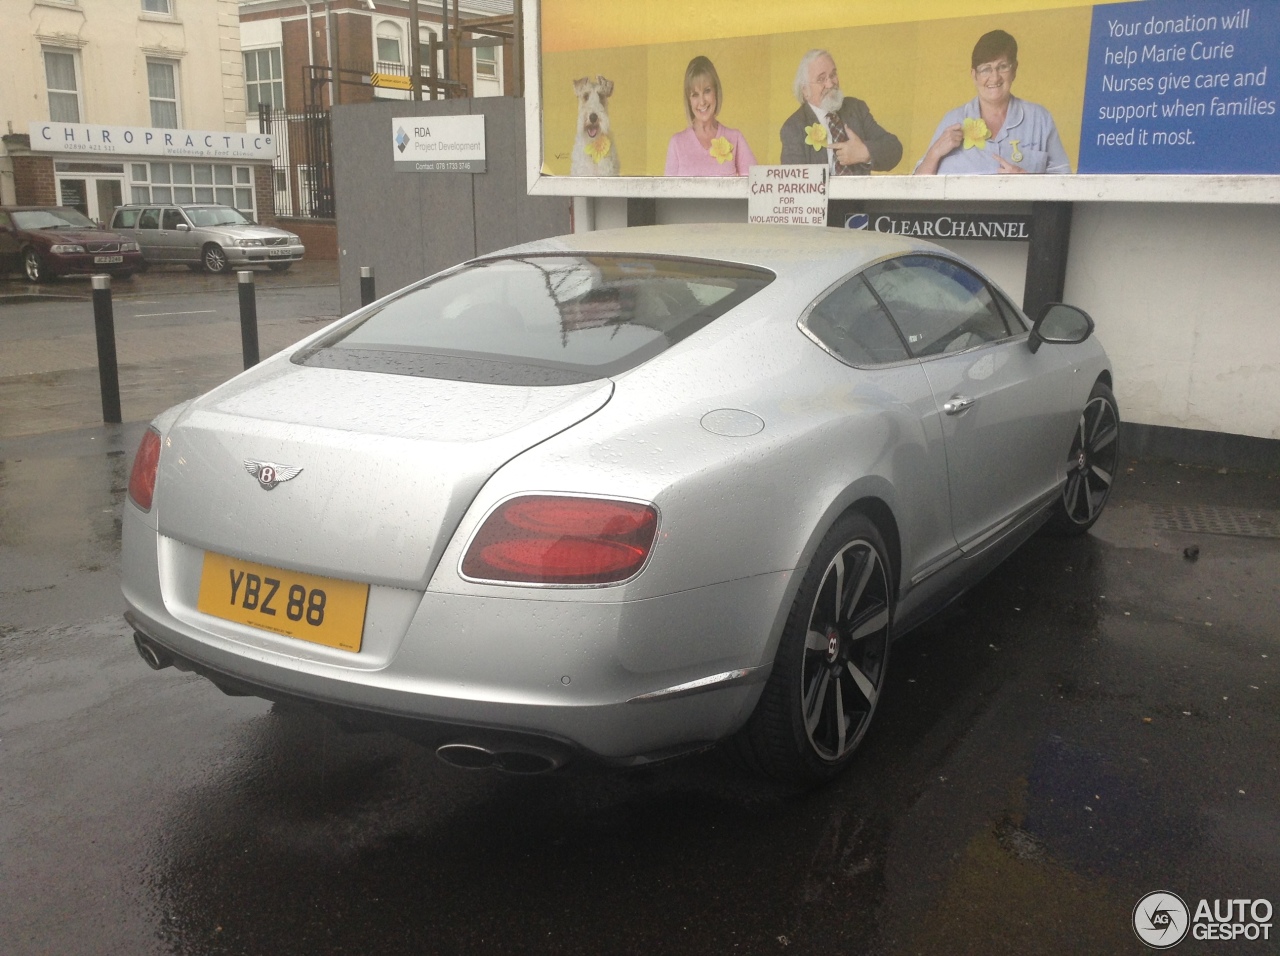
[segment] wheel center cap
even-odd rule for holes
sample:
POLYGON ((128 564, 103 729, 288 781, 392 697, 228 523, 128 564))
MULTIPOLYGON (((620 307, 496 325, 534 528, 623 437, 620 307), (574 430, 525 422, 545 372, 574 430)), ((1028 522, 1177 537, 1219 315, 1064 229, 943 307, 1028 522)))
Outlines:
POLYGON ((831 629, 828 633, 828 639, 827 658, 829 663, 834 662, 837 658, 839 653, 840 643, 839 635, 835 629, 831 629))
POLYGON ((1077 456, 1076 463, 1076 469, 1082 471, 1086 470, 1088 461, 1087 454, 1084 450, 1081 450, 1077 456))

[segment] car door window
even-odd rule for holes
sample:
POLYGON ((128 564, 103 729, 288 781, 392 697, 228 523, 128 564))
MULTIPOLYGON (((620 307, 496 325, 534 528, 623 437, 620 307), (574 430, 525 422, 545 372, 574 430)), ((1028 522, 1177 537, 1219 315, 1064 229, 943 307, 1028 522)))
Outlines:
POLYGON ((821 300, 805 318, 804 327, 825 346, 849 364, 860 366, 880 364, 904 360, 910 357, 902 340, 889 317, 860 274, 847 280, 821 300))
POLYGON ((162 226, 163 230, 176 230, 179 224, 186 222, 180 210, 174 209, 166 209, 163 211, 162 226))
POLYGON ((934 256, 910 255, 887 261, 866 271, 866 278, 900 328, 913 355, 922 357, 958 351, 1009 337, 1012 333, 986 283, 981 277, 953 261, 934 256))
POLYGON ((159 210, 154 208, 149 208, 142 212, 138 220, 137 228, 144 229, 155 230, 159 228, 159 210))
POLYGON ((1008 327, 1013 335, 1017 335, 1028 330, 1030 325, 1015 306, 999 289, 993 289, 994 297, 1008 327))
POLYGON ((121 228, 135 228, 141 211, 134 209, 122 209, 118 211, 112 224, 112 228, 116 229, 121 228))

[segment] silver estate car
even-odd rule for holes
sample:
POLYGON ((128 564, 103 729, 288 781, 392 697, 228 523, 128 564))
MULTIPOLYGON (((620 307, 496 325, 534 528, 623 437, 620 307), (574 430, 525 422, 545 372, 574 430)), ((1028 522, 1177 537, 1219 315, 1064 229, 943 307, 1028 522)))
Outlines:
POLYGON ((1117 469, 1119 420, 1107 357, 1083 311, 1053 304, 1033 323, 983 274, 941 247, 902 237, 809 227, 686 224, 597 232, 539 241, 482 256, 372 303, 206 394, 157 416, 136 453, 123 520, 123 590, 138 649, 147 664, 201 673, 227 692, 311 704, 350 724, 385 724, 426 741, 451 764, 535 773, 583 756, 625 765, 671 756, 728 738, 759 771, 801 786, 825 780, 846 766, 868 729, 884 687, 893 641, 955 598, 1039 529, 1080 535, 1100 516, 1117 469))
POLYGON ((222 273, 231 269, 264 264, 274 271, 285 271, 303 258, 305 249, 298 235, 275 227, 256 224, 233 207, 219 204, 122 205, 115 210, 110 229, 137 241, 146 264, 183 263, 195 270, 222 273))

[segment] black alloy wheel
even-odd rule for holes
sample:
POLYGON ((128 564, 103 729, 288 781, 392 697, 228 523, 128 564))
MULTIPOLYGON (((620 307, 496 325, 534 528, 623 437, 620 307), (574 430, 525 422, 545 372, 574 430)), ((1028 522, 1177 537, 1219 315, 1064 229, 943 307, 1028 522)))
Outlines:
POLYGON ((889 652, 893 604, 892 573, 880 533, 870 520, 856 512, 842 517, 823 540, 799 590, 785 628, 771 675, 753 714, 739 737, 739 750, 754 767, 788 784, 806 786, 829 780, 847 765, 869 728, 883 689, 889 652))
POLYGON ((1079 419, 1067 457, 1067 474, 1062 493, 1047 528, 1051 532, 1066 536, 1080 535, 1088 531, 1099 518, 1106 504, 1117 473, 1119 461, 1119 409, 1110 388, 1100 380, 1093 388, 1079 419))

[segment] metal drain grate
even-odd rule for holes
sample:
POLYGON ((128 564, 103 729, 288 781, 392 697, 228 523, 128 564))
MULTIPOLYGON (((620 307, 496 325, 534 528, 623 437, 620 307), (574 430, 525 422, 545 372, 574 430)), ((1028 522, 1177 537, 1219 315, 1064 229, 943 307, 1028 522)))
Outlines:
POLYGON ((1153 523, 1155 530, 1254 537, 1280 538, 1280 512, 1270 511, 1252 511, 1204 505, 1151 505, 1153 523))

